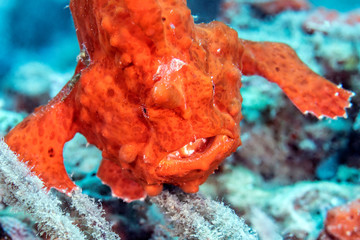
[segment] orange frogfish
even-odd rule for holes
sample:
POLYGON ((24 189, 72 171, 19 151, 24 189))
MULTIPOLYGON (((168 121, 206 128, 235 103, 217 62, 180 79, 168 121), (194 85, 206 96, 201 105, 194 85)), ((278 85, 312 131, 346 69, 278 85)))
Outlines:
POLYGON ((69 194, 77 187, 67 175, 63 162, 63 146, 78 132, 84 135, 89 143, 93 144, 102 151, 102 160, 97 176, 111 188, 113 194, 127 201, 141 199, 147 195, 158 195, 165 184, 175 185, 189 193, 197 192, 199 187, 224 159, 237 149, 240 144, 241 97, 240 93, 241 75, 260 75, 278 84, 301 112, 333 118, 346 116, 346 112, 352 92, 347 91, 316 74, 300 61, 295 52, 286 44, 266 42, 256 42, 239 39, 236 31, 222 23, 216 21, 206 24, 195 24, 185 0, 70 0, 70 6, 81 51, 73 78, 66 84, 56 97, 46 105, 38 108, 5 136, 5 141, 21 160, 28 163, 34 173, 41 177, 48 188, 55 188, 69 194))

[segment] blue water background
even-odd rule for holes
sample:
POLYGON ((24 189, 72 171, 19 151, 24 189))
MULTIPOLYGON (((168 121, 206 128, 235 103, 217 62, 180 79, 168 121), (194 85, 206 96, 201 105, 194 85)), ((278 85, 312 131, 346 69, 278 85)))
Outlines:
MULTIPOLYGON (((2 81, 12 68, 29 61, 38 61, 43 62, 58 71, 68 71, 76 65, 75 59, 78 52, 78 47, 70 12, 67 6, 69 0, 35 0, 31 1, 21 0, 0 0, 0 81, 2 81)), ((215 19, 220 9, 220 0, 215 0, 211 1, 205 0, 189 0, 188 4, 192 10, 192 14, 196 17, 196 21, 201 22, 208 22, 215 19)), ((311 0, 313 5, 337 9, 340 11, 348 11, 353 9, 360 8, 360 0, 346 0, 342 1, 334 0, 311 0)))

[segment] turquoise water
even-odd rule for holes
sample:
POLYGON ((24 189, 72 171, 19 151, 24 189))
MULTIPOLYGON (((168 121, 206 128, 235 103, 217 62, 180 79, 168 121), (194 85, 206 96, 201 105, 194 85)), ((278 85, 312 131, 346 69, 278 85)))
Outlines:
POLYGON ((360 7, 360 2, 357 0, 345 0, 341 1, 337 0, 313 0, 309 1, 315 6, 322 7, 324 7, 332 9, 336 9, 343 12, 350 11, 360 7))

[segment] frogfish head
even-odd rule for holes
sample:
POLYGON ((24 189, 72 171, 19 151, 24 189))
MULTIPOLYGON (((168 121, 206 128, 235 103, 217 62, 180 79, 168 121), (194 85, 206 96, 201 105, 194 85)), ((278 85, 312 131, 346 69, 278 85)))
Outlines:
POLYGON ((81 75, 76 94, 78 101, 78 119, 85 137, 103 151, 103 157, 117 164, 129 177, 142 185, 151 196, 160 192, 164 183, 177 185, 187 192, 196 192, 198 188, 226 157, 230 155, 240 144, 241 97, 239 92, 241 73, 233 62, 234 57, 230 51, 221 55, 221 50, 232 46, 218 47, 209 40, 208 33, 215 25, 195 25, 185 1, 145 1, 78 0, 70 2, 80 46, 87 56, 86 61, 80 61, 77 70, 81 75))

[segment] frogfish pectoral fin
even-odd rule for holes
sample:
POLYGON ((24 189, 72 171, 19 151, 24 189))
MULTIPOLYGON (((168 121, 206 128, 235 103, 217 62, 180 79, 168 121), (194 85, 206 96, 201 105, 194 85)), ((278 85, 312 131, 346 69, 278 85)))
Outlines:
POLYGON ((244 53, 241 61, 243 74, 248 75, 259 75, 264 77, 270 81, 278 84, 289 98, 300 111, 304 113, 310 113, 319 118, 324 117, 334 118, 339 117, 346 117, 346 108, 351 106, 350 98, 355 94, 332 83, 314 72, 301 61, 293 49, 286 44, 270 42, 256 42, 240 40, 244 47, 244 53))
POLYGON ((102 181, 102 182, 110 187, 113 195, 122 199, 127 202, 130 202, 135 200, 144 199, 147 195, 143 187, 137 182, 130 178, 129 174, 118 165, 107 159, 103 159, 99 168, 97 175, 102 181))
POLYGON ((73 111, 71 99, 62 100, 60 94, 46 105, 38 108, 7 134, 4 139, 9 146, 11 150, 18 154, 19 160, 27 163, 33 172, 42 179, 45 185, 48 189, 55 188, 68 194, 76 187, 67 174, 63 161, 63 149, 65 142, 69 141, 76 134, 76 127, 73 122, 73 111))

